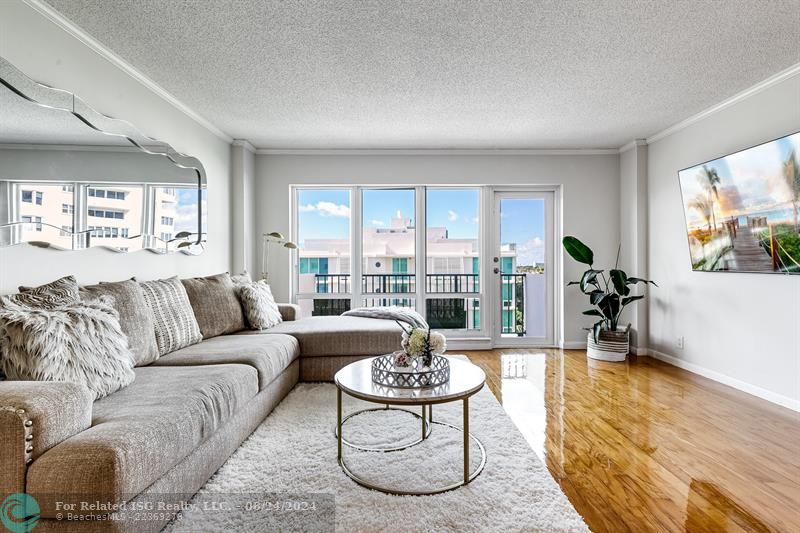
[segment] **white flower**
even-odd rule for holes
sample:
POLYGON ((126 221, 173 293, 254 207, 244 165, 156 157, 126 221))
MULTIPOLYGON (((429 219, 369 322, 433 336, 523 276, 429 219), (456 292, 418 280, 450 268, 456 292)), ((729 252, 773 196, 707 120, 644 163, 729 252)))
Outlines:
POLYGON ((443 354, 446 350, 446 339, 444 335, 440 333, 436 332, 431 332, 429 344, 430 343, 431 348, 432 352, 438 354, 443 354))

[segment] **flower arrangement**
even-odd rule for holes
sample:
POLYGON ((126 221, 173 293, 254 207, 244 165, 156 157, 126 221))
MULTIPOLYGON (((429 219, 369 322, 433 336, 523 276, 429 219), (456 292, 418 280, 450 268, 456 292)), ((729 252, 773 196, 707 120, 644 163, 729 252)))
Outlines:
POLYGON ((402 351, 396 352, 394 363, 396 367, 410 367, 416 360, 423 368, 428 367, 432 364, 433 354, 443 354, 446 350, 446 339, 441 333, 433 332, 429 329, 418 328, 413 326, 406 328, 402 323, 397 322, 403 330, 401 345, 402 351))

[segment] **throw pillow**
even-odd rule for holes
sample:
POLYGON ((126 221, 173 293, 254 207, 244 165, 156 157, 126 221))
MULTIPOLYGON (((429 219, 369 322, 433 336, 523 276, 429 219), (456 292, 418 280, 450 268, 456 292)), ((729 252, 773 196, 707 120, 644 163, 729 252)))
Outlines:
POLYGON ((36 287, 31 287, 19 286, 19 293, 10 297, 10 301, 16 304, 33 308, 51 309, 67 305, 76 304, 79 300, 78 285, 74 277, 70 275, 44 285, 36 287))
POLYGON ((232 282, 236 285, 241 285, 243 284, 252 283, 252 279, 249 273, 246 270, 241 273, 236 275, 231 275, 232 282))
POLYGON ((269 284, 262 280, 260 281, 242 285, 239 288, 239 297, 248 322, 251 329, 266 329, 274 326, 282 322, 281 314, 272 294, 269 284))
POLYGON ((129 346, 134 357, 135 366, 143 366, 154 362, 159 356, 158 347, 156 341, 153 315, 146 301, 142 287, 135 280, 125 281, 80 287, 80 296, 83 301, 89 301, 105 296, 113 298, 113 305, 119 316, 119 320, 122 331, 127 337, 129 346))
POLYGON ((203 339, 185 289, 176 276, 168 279, 144 282, 140 283, 144 293, 145 299, 153 315, 154 329, 159 356, 167 354, 184 347, 198 343, 203 339))
POLYGON ((236 294, 236 289, 229 273, 224 273, 212 276, 195 278, 181 280, 187 294, 199 326, 203 338, 207 339, 221 335, 233 333, 245 329, 245 320, 242 309, 236 294))
POLYGON ((13 304, 0 307, 0 343, 4 356, 0 362, 3 371, 9 380, 58 381, 84 383, 94 394, 97 400, 128 385, 134 380, 133 359, 115 311, 106 297, 92 302, 80 302, 55 309, 27 308, 13 304))

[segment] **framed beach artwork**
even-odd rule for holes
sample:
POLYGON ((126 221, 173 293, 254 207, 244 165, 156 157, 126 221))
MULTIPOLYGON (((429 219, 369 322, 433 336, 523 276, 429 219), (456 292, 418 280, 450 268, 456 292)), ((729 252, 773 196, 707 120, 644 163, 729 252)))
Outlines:
POLYGON ((798 161, 800 150, 800 131, 750 148, 679 171, 679 175, 692 268, 696 271, 749 272, 791 274, 800 274, 800 167, 798 161))

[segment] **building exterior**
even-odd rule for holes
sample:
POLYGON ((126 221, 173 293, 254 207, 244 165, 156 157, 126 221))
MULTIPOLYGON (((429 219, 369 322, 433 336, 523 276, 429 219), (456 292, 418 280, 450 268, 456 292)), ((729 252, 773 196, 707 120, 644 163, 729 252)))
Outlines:
MULTIPOLYGON (((426 236, 426 293, 447 293, 448 297, 428 299, 425 314, 431 326, 443 329, 479 329, 481 312, 478 298, 468 296, 480 293, 480 252, 478 238, 449 238, 447 227, 429 227, 426 236), (454 299, 453 294, 465 295, 454 299)), ((417 284, 415 247, 416 227, 398 211, 388 227, 365 227, 363 231, 361 292, 364 306, 382 306, 395 305, 414 308, 417 284)), ((306 239, 300 243, 298 270, 299 282, 298 293, 304 295, 340 293, 344 295, 351 292, 351 256, 349 239, 306 239)), ((501 257, 503 292, 503 324, 508 333, 516 333, 517 313, 522 313, 522 292, 519 286, 524 277, 518 279, 516 272, 516 245, 510 244, 502 246, 501 257)), ((340 299, 301 297, 298 301, 305 316, 338 314, 350 308, 350 297, 340 299)))

